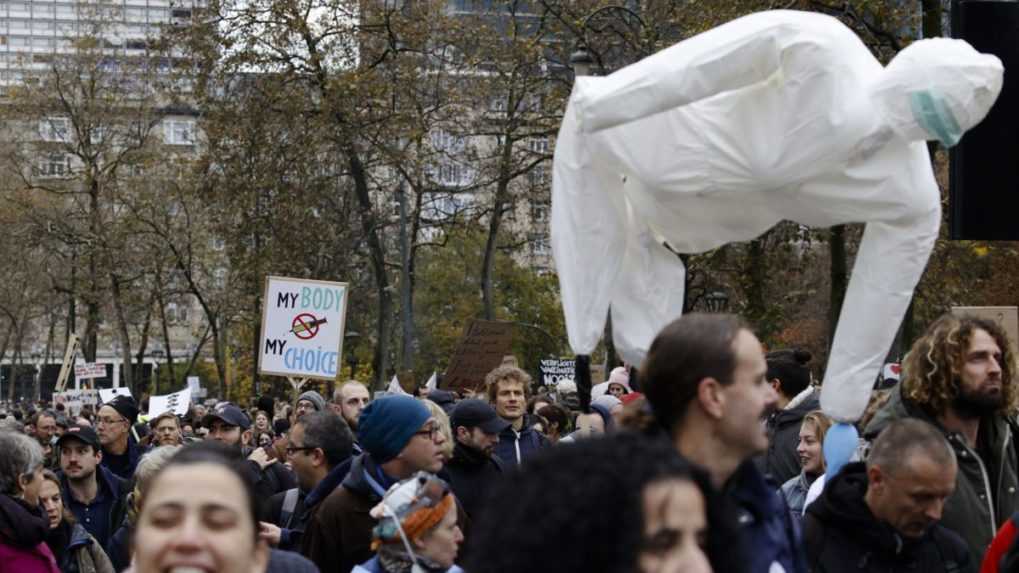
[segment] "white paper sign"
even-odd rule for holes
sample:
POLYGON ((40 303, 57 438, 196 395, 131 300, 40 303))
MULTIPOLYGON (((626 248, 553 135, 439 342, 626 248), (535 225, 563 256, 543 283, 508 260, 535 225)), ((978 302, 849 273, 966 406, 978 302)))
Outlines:
POLYGON ((263 374, 333 380, 340 366, 348 290, 346 283, 268 276, 263 305, 261 340, 259 350, 259 373, 263 374))
POLYGON ((76 364, 74 368, 75 378, 84 379, 106 377, 106 364, 88 363, 84 363, 82 364, 76 364))
POLYGON ((116 387, 118 388, 102 389, 98 390, 99 397, 102 403, 107 403, 112 400, 115 396, 122 395, 130 397, 132 392, 126 387, 116 387))
POLYGON ((200 378, 197 376, 188 376, 187 381, 188 387, 194 392, 201 388, 200 382, 200 378))
POLYGON ((191 403, 191 387, 184 390, 163 396, 152 396, 149 400, 149 411, 148 415, 150 419, 165 412, 172 411, 178 416, 182 416, 186 415, 191 403))

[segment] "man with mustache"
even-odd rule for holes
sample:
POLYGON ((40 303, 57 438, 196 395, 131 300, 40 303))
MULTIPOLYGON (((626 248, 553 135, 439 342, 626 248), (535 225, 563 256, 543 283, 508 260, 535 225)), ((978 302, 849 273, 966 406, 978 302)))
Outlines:
POLYGON ((126 497, 129 489, 126 483, 101 464, 103 456, 99 437, 92 427, 75 425, 70 427, 58 440, 57 447, 60 453, 60 469, 61 494, 65 505, 74 515, 77 520, 105 549, 115 530, 122 522, 127 510, 126 497))
POLYGON ((910 417, 922 419, 940 429, 954 451, 959 466, 955 490, 944 506, 943 525, 961 536, 968 543, 971 555, 983 555, 999 527, 1019 508, 1019 462, 1016 450, 1017 429, 1010 417, 1019 406, 1019 398, 1014 381, 1015 365, 1013 351, 1007 335, 999 323, 974 317, 946 314, 935 321, 915 343, 904 361, 902 381, 892 392, 888 402, 865 428, 864 436, 872 439, 894 420, 910 417))

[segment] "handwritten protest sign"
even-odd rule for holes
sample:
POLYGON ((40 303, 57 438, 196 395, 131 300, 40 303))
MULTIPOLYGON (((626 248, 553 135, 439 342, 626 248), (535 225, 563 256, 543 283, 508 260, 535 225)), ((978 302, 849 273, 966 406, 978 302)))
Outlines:
POLYGON ((560 381, 565 380, 574 380, 576 364, 575 359, 569 358, 552 358, 548 359, 542 359, 539 364, 540 379, 538 383, 554 390, 560 381))
POLYGON ((99 378, 106 376, 106 364, 88 363, 83 363, 74 365, 74 373, 76 378, 83 379, 99 378))
POLYGON ((263 374, 332 380, 340 367, 348 291, 347 283, 343 283, 269 276, 267 280, 263 307, 261 341, 259 348, 259 372, 263 374))
POLYGON ((72 415, 75 416, 79 414, 84 406, 89 406, 96 408, 100 402, 99 394, 98 390, 88 389, 86 390, 70 390, 62 392, 54 392, 53 397, 54 405, 63 404, 65 409, 72 415))
POLYGON ((465 388, 475 389, 482 385, 486 374, 501 364, 505 355, 510 351, 513 337, 513 324, 506 322, 475 320, 470 325, 452 357, 444 377, 447 388, 457 390, 465 388))
POLYGON ((152 418, 165 412, 172 411, 178 416, 182 416, 186 415, 191 403, 191 395, 192 391, 190 387, 181 391, 166 395, 160 396, 152 396, 149 400, 149 411, 148 416, 152 418))

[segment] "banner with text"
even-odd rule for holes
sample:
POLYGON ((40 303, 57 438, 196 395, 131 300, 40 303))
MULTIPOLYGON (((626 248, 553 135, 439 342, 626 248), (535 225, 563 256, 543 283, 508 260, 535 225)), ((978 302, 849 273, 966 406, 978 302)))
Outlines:
POLYGON ((122 395, 131 397, 131 391, 126 387, 116 387, 118 388, 102 389, 98 390, 100 401, 105 404, 118 395, 122 395))
POLYGON ((263 305, 261 339, 259 347, 259 373, 273 375, 331 380, 335 378, 341 365, 341 358, 348 290, 346 283, 268 276, 263 305))
POLYGON ((569 358, 550 358, 541 360, 539 366, 540 377, 539 384, 547 387, 553 391, 561 380, 575 380, 575 375, 576 363, 575 359, 569 358))
POLYGON ((470 325, 452 357, 443 379, 445 387, 452 390, 469 389, 478 389, 482 385, 487 374, 502 363, 504 358, 511 350, 514 328, 513 323, 493 321, 475 320, 470 325))

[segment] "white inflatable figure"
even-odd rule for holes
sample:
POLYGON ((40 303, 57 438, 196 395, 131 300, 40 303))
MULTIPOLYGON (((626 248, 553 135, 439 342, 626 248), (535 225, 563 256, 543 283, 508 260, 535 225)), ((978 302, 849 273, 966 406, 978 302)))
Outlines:
POLYGON ((691 38, 605 77, 577 77, 557 141, 553 175, 552 239, 570 343, 576 354, 590 354, 599 340, 610 304, 617 349, 628 363, 640 364, 656 332, 682 313, 684 268, 675 253, 696 253, 757 237, 783 219, 814 227, 865 221, 866 227, 840 317, 821 398, 823 410, 840 422, 859 418, 937 236, 940 222, 940 197, 924 140, 936 140, 950 146, 986 115, 1001 89, 1003 66, 995 56, 980 54, 962 40, 932 39, 914 42, 883 67, 853 32, 833 18, 815 13, 774 11, 750 15, 691 38))

